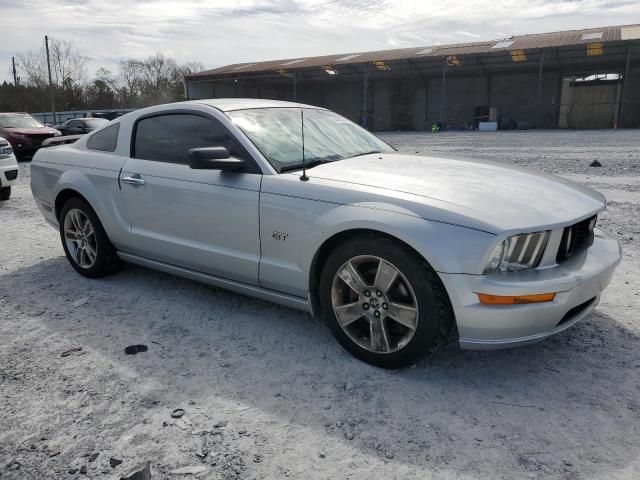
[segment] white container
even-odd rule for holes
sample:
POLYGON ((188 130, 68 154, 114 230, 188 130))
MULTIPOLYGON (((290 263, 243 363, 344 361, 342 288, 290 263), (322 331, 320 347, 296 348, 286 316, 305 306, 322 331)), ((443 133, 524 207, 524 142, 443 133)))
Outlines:
POLYGON ((479 122, 479 131, 497 131, 497 122, 479 122))

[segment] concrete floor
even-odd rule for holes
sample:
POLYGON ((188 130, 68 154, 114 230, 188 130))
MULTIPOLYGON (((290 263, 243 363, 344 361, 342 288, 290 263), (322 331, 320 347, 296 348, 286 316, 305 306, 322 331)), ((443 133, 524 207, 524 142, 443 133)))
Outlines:
POLYGON ((0 479, 78 478, 69 472, 86 464, 89 478, 117 478, 140 462, 151 461, 154 479, 181 478, 168 472, 182 466, 205 465, 201 478, 222 479, 267 478, 504 479, 523 478, 580 479, 637 479, 640 475, 640 274, 640 133, 636 131, 580 132, 500 132, 496 133, 381 134, 402 151, 497 160, 557 173, 602 190, 610 202, 599 223, 620 236, 625 256, 596 313, 573 328, 539 344, 514 350, 487 352, 460 351, 454 345, 404 371, 383 371, 359 362, 343 351, 320 322, 299 312, 130 265, 119 274, 100 280, 83 279, 66 263, 57 233, 46 225, 36 209, 29 190, 29 163, 20 164, 20 181, 11 200, 0 206, 0 479), (149 352, 125 356, 123 347, 139 343, 149 345, 149 352), (174 408, 184 408, 189 423, 179 424, 169 414, 174 408), (110 456, 124 460, 121 466, 109 467, 110 456), (604 165, 600 169, 587 166, 596 158, 604 165), (66 357, 61 353, 82 347, 66 357))

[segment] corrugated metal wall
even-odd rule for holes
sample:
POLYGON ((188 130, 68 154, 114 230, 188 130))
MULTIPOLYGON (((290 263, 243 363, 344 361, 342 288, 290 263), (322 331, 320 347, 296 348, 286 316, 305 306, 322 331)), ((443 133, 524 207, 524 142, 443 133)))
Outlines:
POLYGON ((567 80, 563 81, 562 98, 559 121, 559 128, 583 129, 613 128, 617 126, 618 118, 620 91, 620 82, 614 82, 598 84, 594 83, 577 83, 567 80))

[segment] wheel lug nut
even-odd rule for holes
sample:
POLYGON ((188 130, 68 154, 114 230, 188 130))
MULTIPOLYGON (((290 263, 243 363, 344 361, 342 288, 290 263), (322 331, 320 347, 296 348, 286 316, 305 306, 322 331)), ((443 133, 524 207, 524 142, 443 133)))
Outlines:
POLYGON ((382 303, 382 308, 386 310, 388 307, 387 303, 382 303))
POLYGON ((376 317, 380 317, 380 312, 376 310, 374 313, 375 318, 376 317))
POLYGON ((378 290, 377 292, 376 290, 376 294, 379 298, 380 297, 382 296, 382 292, 378 290))
POLYGON ((370 297, 371 296, 371 292, 367 290, 364 293, 364 294, 366 297, 370 297))
POLYGON ((364 309, 367 310, 371 307, 370 306, 368 303, 364 303, 363 306, 364 309))

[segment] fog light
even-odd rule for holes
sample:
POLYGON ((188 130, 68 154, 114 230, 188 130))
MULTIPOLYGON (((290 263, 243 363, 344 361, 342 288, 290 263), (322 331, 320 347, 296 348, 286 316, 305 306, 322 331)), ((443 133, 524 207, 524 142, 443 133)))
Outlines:
POLYGON ((534 294, 530 295, 508 296, 488 295, 490 294, 477 293, 477 295, 481 304, 494 305, 506 305, 525 304, 549 302, 553 301, 555 297, 555 293, 534 294))

